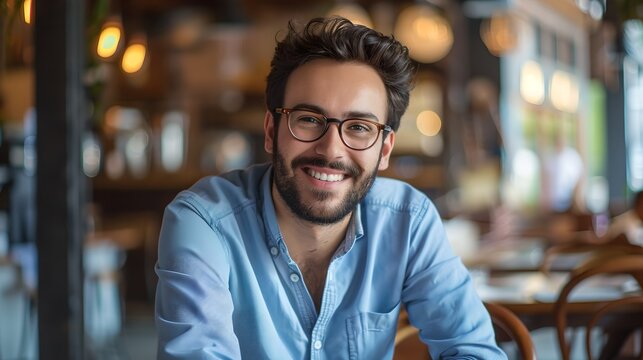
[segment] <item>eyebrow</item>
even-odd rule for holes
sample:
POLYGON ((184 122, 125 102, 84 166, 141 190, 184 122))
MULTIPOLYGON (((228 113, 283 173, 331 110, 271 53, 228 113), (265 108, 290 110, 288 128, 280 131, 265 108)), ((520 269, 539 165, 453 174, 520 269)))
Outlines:
MULTIPOLYGON (((351 111, 343 114, 345 119, 351 119, 356 118, 363 119, 367 119, 375 121, 379 123, 379 120, 377 116, 370 112, 355 111, 351 111)), ((301 109, 310 110, 318 113, 323 115, 327 117, 326 112, 320 107, 316 105, 305 103, 300 103, 293 106, 292 108, 297 109, 301 109)))

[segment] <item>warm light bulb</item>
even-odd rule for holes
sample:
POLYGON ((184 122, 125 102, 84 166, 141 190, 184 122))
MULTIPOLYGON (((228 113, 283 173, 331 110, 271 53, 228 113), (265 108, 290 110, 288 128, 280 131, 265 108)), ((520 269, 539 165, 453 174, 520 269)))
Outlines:
POLYGON ((104 58, 108 58, 114 55, 118 47, 120 41, 121 35, 121 31, 119 27, 115 25, 107 25, 102 31, 99 37, 97 48, 97 53, 100 57, 104 58))
POLYGON ((453 33, 450 24, 445 18, 428 6, 422 5, 415 5, 403 10, 398 17, 397 23, 394 32, 396 37, 405 45, 409 48, 409 53, 412 58, 423 63, 430 63, 435 62, 443 58, 450 50, 453 44, 453 33))
POLYGON ((23 4, 23 14, 24 20, 26 24, 31 24, 31 18, 32 0, 25 0, 23 4))
POLYGON ((440 131, 442 124, 442 122, 439 115, 433 111, 428 110, 420 112, 417 117, 416 121, 416 125, 418 129, 423 135, 428 136, 433 136, 437 135, 440 131))
POLYGON ((134 73, 140 70, 144 64, 146 53, 146 47, 142 44, 136 43, 131 45, 126 49, 122 59, 122 68, 124 72, 129 73, 134 73))
POLYGON ((491 18, 484 21, 481 25, 480 34, 483 42, 491 53, 496 56, 500 56, 515 48, 518 40, 513 17, 511 14, 504 12, 497 12, 493 14, 491 18))
POLYGON ((544 77, 543 72, 539 64, 533 61, 527 61, 522 67, 520 75, 520 93, 523 99, 527 102, 535 105, 539 105, 543 104, 545 95, 544 84, 544 77))

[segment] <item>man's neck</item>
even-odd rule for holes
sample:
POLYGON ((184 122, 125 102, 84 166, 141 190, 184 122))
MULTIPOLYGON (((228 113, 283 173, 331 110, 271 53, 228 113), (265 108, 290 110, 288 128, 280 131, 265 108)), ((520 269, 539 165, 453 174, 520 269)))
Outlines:
POLYGON ((290 256, 297 264, 304 278, 304 282, 318 312, 320 311, 325 285, 327 273, 331 260, 339 245, 345 237, 351 218, 351 213, 335 224, 325 225, 316 224, 302 219, 289 208, 277 190, 273 187, 272 195, 279 227, 290 256))

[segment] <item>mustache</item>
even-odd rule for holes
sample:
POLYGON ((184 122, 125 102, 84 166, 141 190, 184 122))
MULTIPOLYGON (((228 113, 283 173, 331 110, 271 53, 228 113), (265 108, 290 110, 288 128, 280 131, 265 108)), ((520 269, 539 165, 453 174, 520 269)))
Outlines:
POLYGON ((353 165, 346 164, 341 162, 330 162, 320 157, 297 157, 291 161, 291 166, 294 170, 294 168, 308 165, 318 167, 324 167, 344 172, 353 177, 359 176, 362 172, 357 166, 353 165))

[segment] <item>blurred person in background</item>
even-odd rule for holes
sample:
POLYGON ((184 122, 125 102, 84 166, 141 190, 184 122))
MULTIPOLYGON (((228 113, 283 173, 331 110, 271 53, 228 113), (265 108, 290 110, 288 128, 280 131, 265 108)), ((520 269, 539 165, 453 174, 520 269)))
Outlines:
POLYGON ((604 242, 625 242, 638 245, 643 247, 643 190, 638 190, 634 195, 630 209, 619 215, 614 217, 606 233, 602 238, 604 242))
POLYGON ((158 357, 164 359, 391 359, 400 311, 403 305, 434 359, 506 359, 506 355, 496 346, 490 317, 474 289, 469 273, 449 246, 437 209, 423 193, 400 181, 376 177, 377 171, 387 168, 401 116, 407 109, 414 71, 407 49, 394 39, 342 18, 312 19, 300 32, 292 21, 283 40, 278 40, 267 81, 264 146, 273 162, 202 179, 189 190, 181 192, 166 209, 160 236, 156 314, 159 342, 158 357))
POLYGON ((551 209, 556 212, 565 212, 573 209, 574 205, 574 199, 577 194, 584 168, 583 160, 577 150, 567 142, 567 136, 564 131, 560 131, 556 136, 553 152, 548 155, 545 160, 545 168, 547 176, 547 190, 548 202, 551 209))

